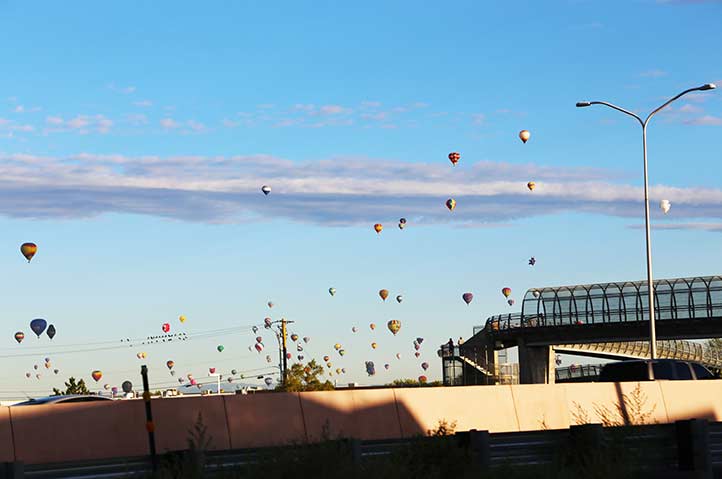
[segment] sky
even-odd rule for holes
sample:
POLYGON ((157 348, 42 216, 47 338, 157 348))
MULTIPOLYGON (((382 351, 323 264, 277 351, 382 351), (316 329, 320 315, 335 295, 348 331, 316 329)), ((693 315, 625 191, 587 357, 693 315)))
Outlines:
MULTIPOLYGON (((289 331, 309 337, 304 359, 332 356, 332 370, 345 367, 340 383, 383 384, 397 378, 441 377, 441 363, 435 352, 449 338, 467 337, 490 315, 516 311, 527 288, 645 279, 641 127, 632 119, 605 107, 575 108, 577 100, 605 100, 644 115, 683 90, 714 81, 722 87, 721 2, 672 0, 517 2, 306 1, 290 2, 32 2, 0 0, 0 262, 3 270, 0 351, 3 397, 43 394, 73 375, 92 383, 89 372, 102 369, 104 376, 93 388, 140 382, 139 365, 148 364, 152 385, 169 385, 189 372, 201 380, 209 369, 272 372, 265 355, 276 357, 275 337, 261 327, 265 351, 249 352, 256 335, 249 329, 267 317, 294 321, 289 331), (165 322, 192 339, 170 343, 122 345, 119 340, 160 335, 165 322), (59 330, 54 340, 33 337, 28 325, 32 318, 45 318, 59 330), (37 242, 38 253, 29 265, 19 253, 20 243, 37 242), (510 308, 499 290, 511 286, 518 305, 510 308), (395 337, 384 326, 392 317, 403 324, 395 337), (426 339, 416 360, 412 343, 417 336, 426 339), (363 365, 374 360, 377 374, 368 378, 363 365), (526 145, 516 136, 524 128, 532 133, 526 145), (454 150, 462 156, 456 167, 446 157, 454 150), (443 205, 450 196, 458 202, 452 213, 443 205), (169 376, 166 360, 174 360, 177 377, 169 376), (469 307, 460 298, 465 291, 475 294, 469 307), (12 338, 17 330, 27 334, 21 345, 12 338), (382 287, 391 293, 384 303, 377 294, 382 287), (337 342, 347 351, 342 358, 332 348, 337 342), (401 216, 408 220, 405 230, 396 227, 401 216)), ((688 94, 654 117, 647 129, 655 278, 719 274, 722 225, 722 91, 688 94), (666 216, 658 208, 662 198, 673 205, 666 216)))

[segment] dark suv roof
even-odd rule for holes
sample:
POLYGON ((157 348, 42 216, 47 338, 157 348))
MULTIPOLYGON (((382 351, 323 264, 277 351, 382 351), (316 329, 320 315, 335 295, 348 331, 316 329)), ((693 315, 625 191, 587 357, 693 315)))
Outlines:
POLYGON ((645 381, 656 380, 689 380, 714 379, 713 374, 701 364, 694 362, 670 359, 627 360, 605 364, 599 376, 599 382, 645 381))
POLYGON ((68 403, 78 403, 102 401, 112 401, 111 399, 103 396, 89 395, 60 395, 58 396, 50 396, 30 399, 26 401, 15 404, 13 406, 21 406, 45 404, 68 403))

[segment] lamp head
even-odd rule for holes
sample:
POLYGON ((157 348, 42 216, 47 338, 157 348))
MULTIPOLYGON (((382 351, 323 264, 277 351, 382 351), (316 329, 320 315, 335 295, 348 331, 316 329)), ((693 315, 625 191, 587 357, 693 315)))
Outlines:
POLYGON ((591 102, 587 101, 576 102, 576 107, 586 107, 591 106, 591 102))
POLYGON ((698 90, 703 91, 709 90, 716 89, 716 85, 713 83, 708 83, 698 88, 698 90))

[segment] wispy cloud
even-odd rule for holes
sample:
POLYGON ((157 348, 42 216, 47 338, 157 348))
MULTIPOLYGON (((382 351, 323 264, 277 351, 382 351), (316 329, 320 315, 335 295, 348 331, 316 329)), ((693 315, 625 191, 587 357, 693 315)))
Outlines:
POLYGON ((133 105, 138 107, 145 108, 149 107, 153 105, 153 102, 149 100, 139 100, 141 101, 137 101, 133 102, 133 105))
POLYGON ((722 126, 722 118, 710 115, 705 115, 700 117, 686 120, 683 123, 693 125, 712 126, 722 126))
POLYGON ((113 120, 108 118, 103 115, 78 115, 68 119, 58 116, 50 116, 46 117, 44 133, 73 132, 83 135, 94 133, 106 134, 110 131, 114 124, 113 120))
POLYGON ((33 107, 27 107, 23 105, 17 105, 13 108, 13 112, 18 113, 31 113, 38 112, 42 110, 42 108, 37 106, 33 107))
MULTIPOLYGON (((576 212, 630 218, 637 218, 643 194, 641 187, 623 182, 629 178, 623 172, 589 168, 568 168, 488 162, 461 165, 465 170, 463 175, 443 164, 407 163, 376 159, 348 157, 302 162, 267 156, 209 157, 170 157, 79 154, 63 158, 22 155, 0 156, 0 215, 36 218, 71 218, 90 217, 111 212, 144 214, 198 222, 264 221, 275 218, 325 225, 362 225, 393 221, 402 215, 421 224, 450 224, 464 227, 503 224, 535 216, 576 212), (453 191, 458 206, 452 215, 443 207, 449 191, 453 191), (274 187, 268 198, 259 191, 263 183, 274 187), (525 184, 530 178, 538 182, 535 191, 529 193, 525 184)), ((722 190, 710 188, 687 188, 656 185, 649 192, 654 202, 664 198, 672 200, 674 217, 678 222, 704 219, 722 222, 722 190)))
POLYGON ((663 77, 667 75, 667 72, 663 70, 657 69, 654 69, 646 71, 640 73, 639 76, 641 77, 654 78, 658 78, 663 77))
POLYGON ((0 132, 8 132, 12 133, 17 132, 25 132, 25 133, 34 131, 36 129, 31 125, 18 123, 12 120, 8 119, 0 118, 0 132))
MULTIPOLYGON (((710 222, 695 222, 673 223, 664 223, 656 222, 651 225, 652 229, 659 230, 676 230, 685 231, 690 230, 697 231, 722 232, 722 222, 718 222, 714 223, 710 222)), ((634 224, 632 225, 628 225, 628 228, 637 229, 642 229, 646 227, 642 224, 634 224)))
POLYGON ((172 129, 177 129, 181 127, 181 124, 175 120, 171 118, 164 118, 160 120, 160 125, 165 129, 171 130, 172 129))
POLYGON ((110 83, 106 87, 112 91, 123 94, 131 94, 135 92, 136 91, 136 87, 132 86, 119 86, 114 83, 110 83))

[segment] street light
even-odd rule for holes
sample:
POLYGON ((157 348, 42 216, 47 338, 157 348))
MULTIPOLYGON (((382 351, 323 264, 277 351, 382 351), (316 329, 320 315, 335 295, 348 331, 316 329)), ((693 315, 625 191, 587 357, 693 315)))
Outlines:
POLYGON ((606 102, 600 101, 583 101, 575 103, 577 107, 586 107, 597 104, 606 106, 631 116, 637 120, 642 127, 643 145, 644 173, 645 226, 646 236, 647 272, 649 316, 650 340, 650 353, 651 359, 656 359, 656 337, 654 303, 654 289, 652 275, 651 241, 650 226, 650 218, 648 188, 647 147, 646 136, 646 131, 647 125, 651 118, 658 112, 679 98, 688 93, 696 91, 705 91, 715 89, 716 85, 712 83, 708 83, 698 87, 689 89, 684 91, 672 98, 662 105, 654 110, 643 120, 635 114, 622 108, 606 102))

